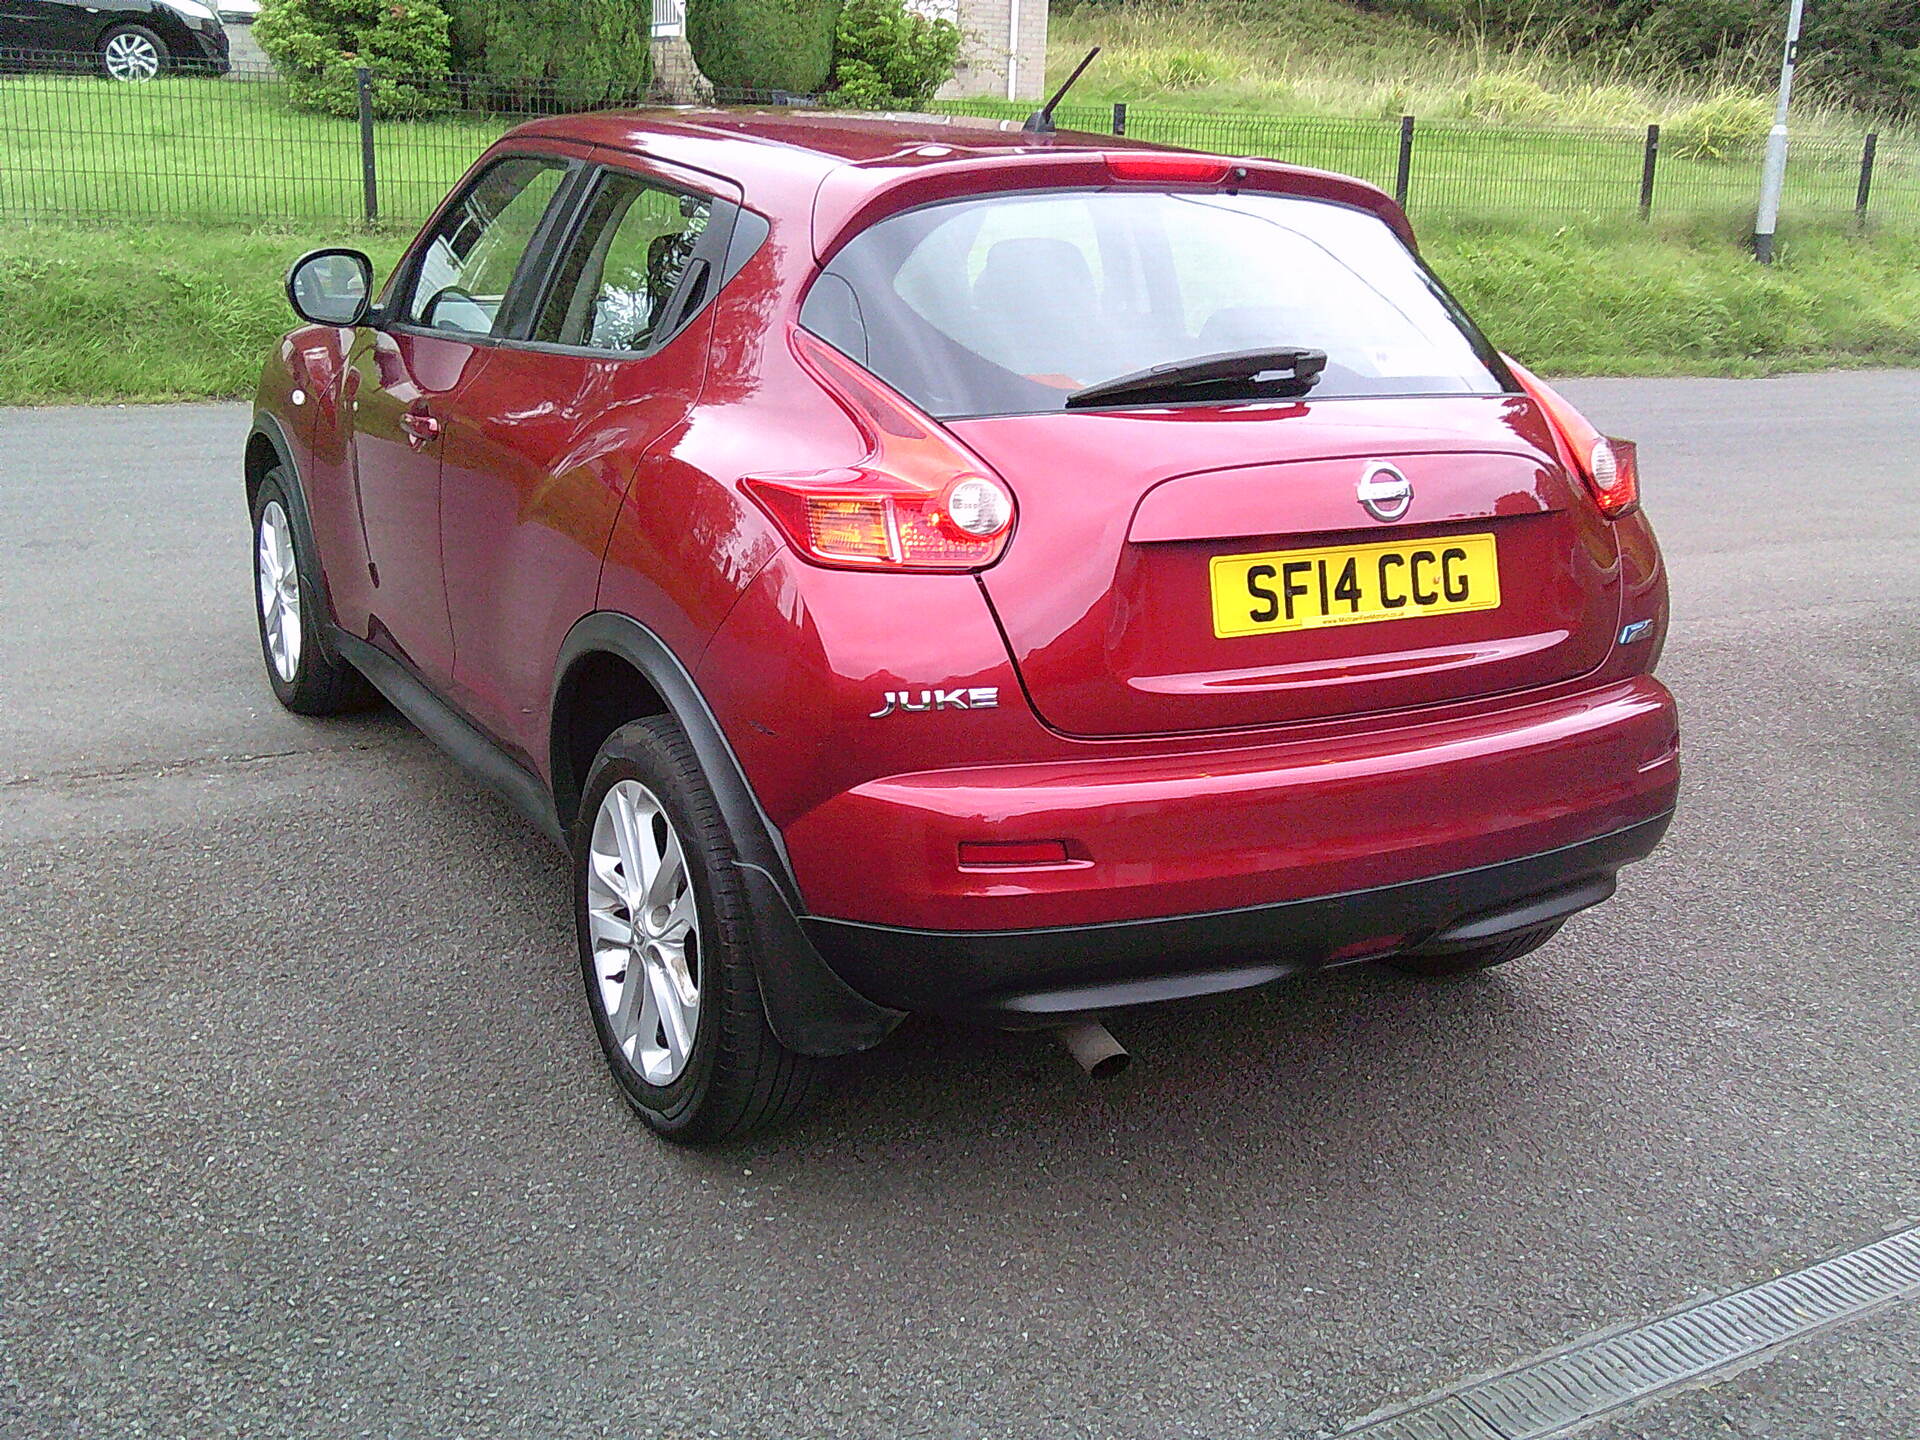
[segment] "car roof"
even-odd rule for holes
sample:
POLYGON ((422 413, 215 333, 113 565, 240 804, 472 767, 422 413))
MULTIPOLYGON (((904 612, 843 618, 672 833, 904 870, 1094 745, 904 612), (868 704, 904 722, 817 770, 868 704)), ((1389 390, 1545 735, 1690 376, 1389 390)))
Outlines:
MULTIPOLYGON (((724 178, 738 187, 745 203, 778 219, 813 216, 816 243, 823 244, 885 191, 922 190, 968 171, 985 183, 992 174, 1018 168, 1051 173, 1063 184, 1114 152, 1197 153, 1120 136, 1075 131, 1030 132, 1018 121, 955 116, 855 113, 782 108, 669 108, 593 112, 528 120, 503 138, 503 144, 552 140, 619 150, 724 178)), ((1374 211, 1411 241, 1406 219, 1393 198, 1362 180, 1264 159, 1219 158, 1257 171, 1261 187, 1319 196, 1374 211)))
POLYGON ((669 108, 585 113, 530 121, 513 132, 636 151, 700 168, 699 159, 723 151, 736 168, 732 177, 742 181, 767 171, 809 170, 816 178, 840 166, 910 163, 924 146, 945 146, 975 156, 1056 153, 1064 149, 1167 149, 1124 138, 1067 131, 1039 135, 1022 130, 1020 122, 959 116, 856 113, 782 108, 669 108))

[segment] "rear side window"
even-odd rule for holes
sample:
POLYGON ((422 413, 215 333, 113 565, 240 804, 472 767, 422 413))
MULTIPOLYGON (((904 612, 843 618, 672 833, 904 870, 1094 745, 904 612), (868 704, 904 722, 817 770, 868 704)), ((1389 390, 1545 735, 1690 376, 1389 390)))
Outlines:
POLYGON ((563 161, 534 157, 514 157, 500 161, 483 173, 456 205, 443 216, 422 251, 414 284, 404 314, 410 323, 461 334, 488 335, 498 334, 506 294, 568 168, 563 161))
POLYGON ((834 258, 807 295, 801 323, 866 366, 937 417, 1059 410, 1076 389, 1154 366, 1227 351, 1283 346, 1323 349, 1330 358, 1313 397, 1407 394, 1488 394, 1502 391, 1478 339, 1391 228, 1371 214, 1329 203, 1285 196, 1094 191, 1000 196, 936 205, 886 218, 855 237, 834 258))
POLYGON ((712 215, 710 199, 668 190, 632 176, 608 172, 597 187, 573 243, 562 261, 531 338, 537 341, 618 352, 645 351, 663 336, 662 327, 670 322, 670 305, 712 215))

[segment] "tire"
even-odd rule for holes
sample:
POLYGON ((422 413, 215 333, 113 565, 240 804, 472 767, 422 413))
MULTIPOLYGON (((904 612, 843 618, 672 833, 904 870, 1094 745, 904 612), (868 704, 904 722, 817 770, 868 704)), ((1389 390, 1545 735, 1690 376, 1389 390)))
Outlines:
POLYGON ((371 690, 361 676, 346 662, 330 655, 322 646, 323 610, 316 558, 308 554, 292 521, 284 471, 276 467, 261 480, 252 508, 255 610, 263 658, 275 696, 286 709, 302 715, 325 716, 361 708, 371 700, 371 690))
POLYGON ((129 83, 144 83, 171 69, 171 55, 166 42, 152 30, 140 25, 115 26, 101 39, 99 50, 101 72, 107 79, 129 83))
POLYGON ((1560 930, 1564 921, 1557 920, 1513 933, 1498 940, 1476 948, 1431 955, 1412 954, 1388 958, 1382 964, 1401 973, 1424 978, 1445 978, 1482 971, 1522 957, 1540 948, 1560 930))
POLYGON ((781 1124, 803 1110, 819 1090, 825 1066, 782 1045, 769 1028, 754 971, 751 912, 735 866, 732 842, 687 738, 669 718, 654 717, 625 725, 606 740, 589 772, 572 839, 576 928, 588 1005, 606 1062, 625 1100, 656 1133, 678 1142, 703 1145, 781 1124), (626 878, 634 870, 660 878, 644 895, 634 895, 626 878), (648 960, 636 970, 633 936, 637 916, 648 960))

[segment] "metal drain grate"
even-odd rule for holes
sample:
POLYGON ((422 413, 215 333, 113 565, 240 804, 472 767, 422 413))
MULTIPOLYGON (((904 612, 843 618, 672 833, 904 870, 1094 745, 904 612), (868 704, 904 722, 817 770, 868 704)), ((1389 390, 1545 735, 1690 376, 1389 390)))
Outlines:
POLYGON ((1825 1326, 1849 1319, 1890 1301, 1920 1295, 1920 1229, 1916 1227, 1799 1271, 1704 1302, 1635 1328, 1589 1339, 1490 1377, 1461 1384, 1397 1412, 1342 1430, 1342 1440, 1548 1440, 1590 1419, 1753 1358, 1825 1326))

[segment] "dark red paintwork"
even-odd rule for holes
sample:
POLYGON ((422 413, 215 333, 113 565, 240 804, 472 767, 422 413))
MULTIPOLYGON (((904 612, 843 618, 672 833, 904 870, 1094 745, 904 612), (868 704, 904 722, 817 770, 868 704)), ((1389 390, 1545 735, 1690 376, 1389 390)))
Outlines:
MULTIPOLYGON (((1019 523, 1002 561, 981 575, 851 573, 806 563, 738 484, 745 473, 833 469, 863 457, 860 431, 796 362, 788 340, 807 281, 849 235, 892 210, 967 193, 1112 184, 1102 154, 1133 143, 1094 136, 1036 137, 995 125, 714 112, 558 117, 521 126, 489 151, 571 155, 698 185, 765 216, 771 237, 691 327, 651 358, 588 357, 391 330, 297 330, 268 367, 258 403, 294 436, 337 623, 404 661, 546 782, 554 780, 551 706, 562 639, 589 612, 618 611, 652 630, 692 674, 786 848, 808 914, 884 924, 975 931, 1140 919, 1345 892, 1538 854, 1667 813, 1677 794, 1677 730, 1672 699, 1651 673, 1667 623, 1665 574, 1643 515, 1608 522, 1562 464, 1541 411, 1528 397, 1351 400, 973 420, 950 427, 1017 495, 1019 523), (1472 615, 1220 642, 1206 620, 1208 555, 1466 528, 1499 534, 1506 605, 1472 615), (1352 495, 1354 463, 1392 456, 1415 481, 1420 502, 1391 532, 1360 515, 1352 495), (996 686, 1000 707, 870 718, 887 691, 996 686), (1028 866, 962 865, 963 844, 1057 840, 1068 858, 1028 866), (409 412, 439 421, 436 441, 407 444, 409 412), (1647 639, 1616 645, 1622 625, 1652 621, 1647 639)), ((1361 181, 1238 159, 1234 184, 1333 199, 1373 211, 1411 239, 1394 201, 1361 181)))

